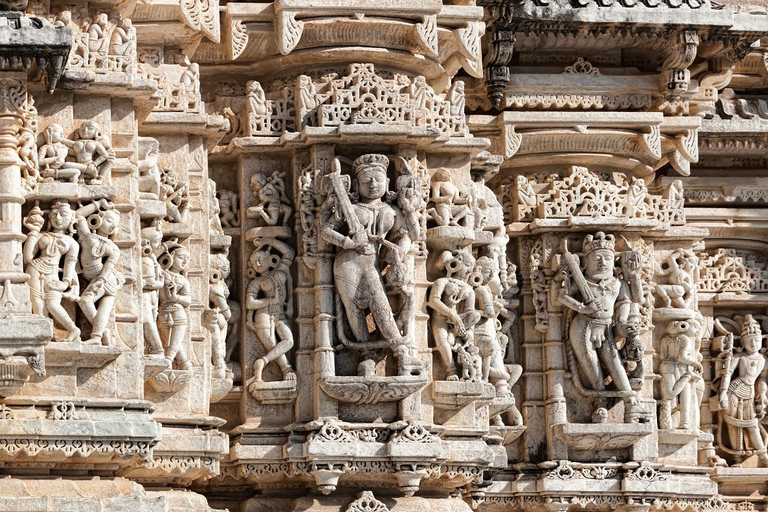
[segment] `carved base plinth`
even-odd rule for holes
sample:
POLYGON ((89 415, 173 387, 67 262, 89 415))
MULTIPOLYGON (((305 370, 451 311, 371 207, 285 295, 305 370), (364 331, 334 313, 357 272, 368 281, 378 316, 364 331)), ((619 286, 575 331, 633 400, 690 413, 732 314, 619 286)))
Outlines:
POLYGON ((171 368, 171 362, 166 358, 164 354, 151 354, 153 355, 148 355, 143 358, 144 362, 144 379, 146 380, 162 372, 171 368))
POLYGON ((276 238, 281 239, 290 238, 292 232, 290 228, 282 226, 265 226, 263 227, 257 227, 247 230, 245 234, 246 241, 252 241, 258 238, 276 238))
POLYGON ((123 472, 123 476, 148 484, 168 484, 189 485, 193 480, 210 478, 219 473, 221 460, 229 450, 228 437, 217 430, 197 428, 179 427, 167 423, 161 419, 163 426, 162 440, 155 446, 152 458, 123 472))
POLYGON ((256 400, 265 405, 274 405, 285 404, 293 402, 297 398, 296 380, 288 381, 280 381, 268 382, 252 380, 247 387, 249 392, 256 400))
POLYGON ((211 383, 210 403, 215 403, 223 399, 233 387, 233 379, 231 375, 223 378, 212 378, 211 383))
POLYGON ((432 385, 432 397, 436 407, 448 409, 460 408, 472 403, 481 401, 485 402, 489 401, 495 397, 495 390, 493 386, 484 382, 456 381, 435 381, 432 385))
POLYGON ((489 406, 489 415, 492 417, 503 413, 510 410, 511 408, 515 407, 516 403, 514 396, 510 396, 506 397, 495 397, 489 406))
POLYGON ((328 395, 340 402, 362 404, 374 404, 384 402, 395 402, 403 399, 421 390, 427 383, 426 377, 420 376, 394 376, 390 377, 372 376, 361 377, 357 376, 345 376, 327 377, 321 381, 321 387, 328 395))
POLYGON ((121 352, 117 347, 100 345, 86 344, 79 342, 51 342, 45 347, 46 359, 46 366, 52 367, 100 368, 115 360, 119 356, 121 352))
POLYGON ((105 465, 113 469, 115 465, 128 467, 151 456, 153 447, 161 437, 161 426, 148 414, 151 406, 148 402, 117 400, 74 399, 15 397, 5 400, 9 404, 3 411, 3 418, 0 422, 0 461, 7 466, 19 463, 29 467, 44 467, 50 463, 88 465, 93 469, 105 465))
POLYGON ((34 191, 26 196, 27 201, 52 201, 58 199, 67 199, 73 201, 86 201, 95 200, 103 198, 113 198, 116 194, 116 187, 109 185, 87 185, 75 183, 55 182, 44 182, 38 184, 34 191))
POLYGON ((14 314, 0 320, 2 327, 0 334, 0 396, 5 397, 15 394, 33 374, 45 375, 46 358, 45 345, 53 336, 53 323, 48 319, 39 315, 25 314, 14 314))
POLYGON ((473 227, 453 226, 439 226, 427 230, 427 237, 430 247, 440 250, 449 250, 453 247, 463 247, 475 241, 475 231, 473 227))
POLYGON ((652 423, 614 424, 599 424, 567 423, 554 426, 555 435, 562 441, 566 443, 569 449, 581 451, 593 451, 623 449, 630 448, 636 443, 652 433, 654 429, 652 423))
POLYGON ((694 430, 672 429, 661 429, 657 432, 659 447, 659 460, 668 463, 684 464, 693 466, 697 464, 698 458, 698 443, 700 436, 698 429, 694 430))
POLYGON ((148 379, 146 383, 154 392, 161 393, 176 393, 184 388, 189 384, 192 374, 192 370, 178 370, 168 369, 148 379))
POLYGON ((516 440, 525 432, 526 428, 523 424, 518 426, 491 426, 490 429, 491 435, 499 437, 502 439, 502 445, 507 446, 516 440))

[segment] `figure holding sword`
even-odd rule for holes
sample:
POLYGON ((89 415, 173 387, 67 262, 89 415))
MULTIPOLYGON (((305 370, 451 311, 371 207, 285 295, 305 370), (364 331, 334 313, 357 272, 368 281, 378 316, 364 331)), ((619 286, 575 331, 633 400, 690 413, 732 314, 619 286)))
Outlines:
POLYGON ((382 275, 383 262, 393 260, 389 255, 396 250, 403 258, 410 248, 411 242, 402 213, 397 207, 383 200, 388 191, 389 181, 387 175, 388 157, 378 154, 367 154, 356 159, 353 163, 355 181, 357 188, 358 198, 354 203, 343 182, 338 159, 334 160, 332 172, 326 177, 330 190, 336 198, 332 208, 327 208, 323 217, 324 223, 320 235, 323 240, 339 248, 334 261, 334 282, 352 333, 354 345, 363 350, 363 357, 372 357, 373 352, 385 346, 392 347, 397 358, 401 359, 405 344, 388 299, 382 275), (371 313, 382 341, 371 340, 366 316, 371 313))
MULTIPOLYGON (((585 390, 606 391, 604 369, 611 378, 617 391, 631 393, 632 389, 616 345, 615 337, 625 337, 638 334, 639 325, 630 319, 631 292, 629 284, 614 275, 615 255, 615 238, 598 231, 595 235, 587 235, 584 241, 585 267, 582 272, 578 257, 568 251, 566 239, 563 240, 564 278, 557 295, 558 302, 577 313, 570 323, 569 340, 577 368, 571 369, 583 383, 585 390)), ((607 414, 605 399, 599 398, 593 421, 603 421, 607 414)))

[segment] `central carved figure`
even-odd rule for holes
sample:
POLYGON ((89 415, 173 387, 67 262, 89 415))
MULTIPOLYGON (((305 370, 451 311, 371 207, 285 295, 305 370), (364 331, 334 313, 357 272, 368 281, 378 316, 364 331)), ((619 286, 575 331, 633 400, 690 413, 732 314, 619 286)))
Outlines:
MULTIPOLYGON (((381 199, 388 193, 389 181, 387 175, 388 157, 378 154, 368 154, 357 158, 353 164, 358 198, 349 194, 342 184, 339 161, 335 159, 333 172, 328 176, 336 199, 335 210, 325 212, 326 223, 321 232, 322 238, 329 243, 339 247, 334 264, 334 277, 335 285, 354 339, 346 340, 341 329, 342 342, 362 352, 364 360, 370 360, 376 351, 388 347, 393 348, 395 355, 401 362, 406 345, 389 301, 382 276, 381 261, 404 262, 411 243, 401 210, 381 199), (370 312, 382 341, 371 340, 367 316, 370 312), (390 257, 399 252, 399 258, 390 257)), ((391 263, 388 271, 394 272, 399 270, 390 267, 404 263, 391 263)))
MULTIPOLYGON (((569 335, 570 346, 578 368, 571 369, 585 379, 586 390, 602 392, 606 390, 604 368, 612 380, 617 391, 631 393, 632 389, 625 369, 620 358, 616 337, 637 336, 640 325, 630 317, 631 294, 629 283, 614 276, 615 240, 613 236, 598 232, 595 236, 587 235, 584 242, 585 267, 583 271, 574 255, 564 249, 565 276, 557 297, 560 304, 576 312, 570 324, 569 335)), ((607 415, 604 397, 598 395, 598 404, 592 420, 602 422, 607 415)))

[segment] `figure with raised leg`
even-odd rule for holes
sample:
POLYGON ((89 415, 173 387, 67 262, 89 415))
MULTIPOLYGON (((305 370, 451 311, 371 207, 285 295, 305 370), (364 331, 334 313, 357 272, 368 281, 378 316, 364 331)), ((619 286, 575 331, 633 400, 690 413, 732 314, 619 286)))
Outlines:
POLYGON ((254 242, 255 249, 248 260, 255 274, 246 292, 247 325, 255 334, 264 347, 266 354, 253 363, 253 380, 261 381, 264 368, 274 360, 279 367, 284 380, 295 380, 295 374, 286 355, 294 345, 293 335, 288 324, 287 315, 293 309, 289 296, 292 285, 290 269, 295 253, 291 247, 276 239, 266 239, 254 242))
POLYGON ((115 306, 116 294, 125 282, 125 278, 116 268, 120 255, 120 250, 112 239, 119 229, 121 215, 107 199, 101 199, 77 210, 75 225, 77 229, 78 239, 82 249, 80 253, 80 262, 83 277, 89 281, 78 302, 86 317, 91 324, 91 337, 87 343, 113 345, 108 325, 115 306))

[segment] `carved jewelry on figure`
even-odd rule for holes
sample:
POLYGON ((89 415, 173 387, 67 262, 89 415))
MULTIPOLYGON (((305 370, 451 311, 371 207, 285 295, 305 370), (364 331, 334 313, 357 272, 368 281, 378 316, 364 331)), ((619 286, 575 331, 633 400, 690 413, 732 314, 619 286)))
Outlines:
POLYGON ((125 278, 116 268, 120 255, 120 250, 112 239, 119 230, 120 214, 108 200, 101 199, 77 210, 75 224, 79 243, 81 247, 80 260, 82 275, 88 282, 78 301, 79 305, 91 325, 91 337, 89 343, 109 345, 115 345, 108 325, 113 314, 117 292, 125 282, 125 278))
MULTIPOLYGON (((394 272, 409 272, 402 264, 411 248, 411 240, 400 209, 389 202, 390 197, 388 173, 389 159, 382 154, 366 154, 353 161, 355 196, 350 192, 344 181, 339 160, 334 159, 332 172, 326 176, 326 186, 331 198, 323 206, 320 237, 328 243, 337 247, 333 270, 336 293, 337 335, 342 344, 361 353, 360 374, 372 374, 375 353, 387 348, 392 349, 397 360, 399 374, 407 375, 416 370, 411 368, 411 344, 400 328, 410 319, 396 319, 388 294, 398 290, 388 290, 382 278, 384 269, 390 269, 394 272), (366 316, 370 313, 376 328, 376 337, 372 339, 366 316), (351 331, 351 338, 346 331, 347 325, 351 331)), ((409 281, 409 276, 397 280, 398 284, 409 281)))
MULTIPOLYGON (((476 262, 469 249, 464 249, 454 254, 449 251, 444 251, 436 262, 436 267, 444 271, 446 276, 438 279, 431 286, 427 305, 432 309, 431 332, 446 373, 446 380, 451 381, 459 380, 457 368, 453 353, 458 351, 473 353, 467 348, 470 346, 475 348, 471 329, 482 319, 475 306, 475 292, 467 281, 470 273, 476 262)), ((461 379, 466 380, 480 380, 481 372, 467 364, 474 364, 474 359, 463 358, 461 379)))
POLYGON ((76 301, 79 297, 79 283, 76 268, 80 247, 71 235, 71 229, 75 220, 75 212, 66 200, 58 200, 53 203, 48 212, 50 231, 42 231, 45 222, 42 210, 35 204, 23 222, 28 231, 23 250, 25 271, 30 277, 29 282, 32 312, 38 314, 52 317, 55 322, 68 332, 64 341, 73 342, 80 340, 81 331, 62 304, 62 300, 76 301))
POLYGON ((285 173, 276 169, 270 176, 259 173, 254 174, 250 180, 250 186, 252 193, 258 204, 247 209, 247 217, 257 219, 261 225, 272 226, 287 226, 288 219, 293 211, 285 192, 285 173))
POLYGON ((264 348, 265 355, 255 361, 253 365, 253 381, 262 381, 262 373, 267 364, 273 361, 279 366, 283 380, 295 380, 295 374, 286 355, 294 347, 294 338, 287 319, 293 312, 292 295, 293 283, 290 269, 296 252, 286 243, 273 238, 254 241, 254 251, 248 260, 254 275, 246 292, 245 307, 247 311, 247 327, 254 332, 264 348))
POLYGON ((722 346, 715 365, 715 379, 712 384, 717 397, 718 415, 717 444, 722 451, 731 456, 736 463, 740 463, 749 456, 756 454, 760 467, 768 467, 768 454, 761 421, 765 416, 768 405, 768 370, 763 349, 763 329, 753 315, 748 314, 731 319, 722 317, 715 320, 716 332, 721 335, 715 340, 722 346), (735 345, 735 341, 738 336, 741 351, 735 345))
POLYGON ((77 131, 78 139, 73 141, 65 138, 62 127, 55 123, 48 126, 44 132, 46 143, 39 149, 38 162, 40 169, 40 177, 45 181, 61 180, 76 183, 83 180, 88 184, 109 184, 111 179, 111 168, 115 160, 115 156, 108 140, 102 133, 98 125, 94 121, 85 120, 77 131), (75 161, 68 161, 67 156, 73 156, 75 161))
POLYGON ((158 328, 165 351, 166 357, 170 364, 176 363, 179 369, 184 370, 192 369, 185 346, 189 324, 189 316, 188 309, 191 303, 191 289, 186 274, 190 261, 190 255, 189 250, 174 239, 163 243, 163 252, 158 259, 163 269, 163 286, 159 291, 159 305, 158 328))
POLYGON ((159 199, 165 203, 166 209, 166 220, 171 223, 187 223, 189 215, 189 189, 188 184, 180 181, 177 171, 168 168, 161 171, 161 182, 159 199))
POLYGON ((599 232, 585 237, 583 245, 585 264, 583 268, 577 256, 568 251, 567 238, 563 238, 562 253, 563 264, 554 282, 556 302, 572 311, 567 346, 572 378, 581 393, 598 398, 593 421, 602 423, 607 417, 606 405, 608 397, 619 397, 625 400, 625 417, 637 407, 637 401, 617 346, 617 338, 625 338, 627 345, 639 342, 634 340, 640 333, 639 305, 642 299, 631 292, 631 274, 620 280, 615 274, 615 237, 599 232), (605 383, 606 374, 611 377, 615 391, 607 390, 605 383))
POLYGON ((665 334, 661 339, 659 357, 659 373, 661 377, 659 407, 659 428, 666 429, 676 428, 686 430, 690 429, 699 430, 699 409, 704 395, 704 385, 701 349, 701 333, 702 327, 700 318, 679 319, 672 319, 667 325, 665 334), (673 411, 677 412, 677 422, 673 421, 673 411))

